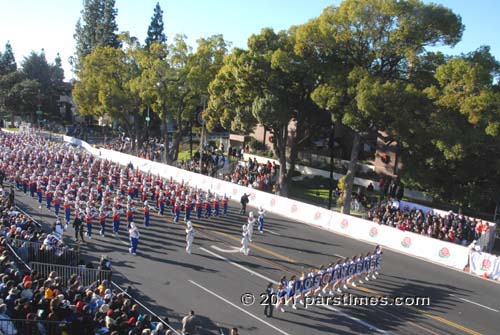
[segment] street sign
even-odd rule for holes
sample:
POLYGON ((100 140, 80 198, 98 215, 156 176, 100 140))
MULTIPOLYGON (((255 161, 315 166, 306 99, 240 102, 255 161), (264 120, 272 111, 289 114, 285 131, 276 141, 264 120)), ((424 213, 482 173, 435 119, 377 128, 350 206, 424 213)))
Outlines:
POLYGON ((38 115, 42 115, 43 113, 43 111, 39 110, 37 110, 36 113, 38 115))

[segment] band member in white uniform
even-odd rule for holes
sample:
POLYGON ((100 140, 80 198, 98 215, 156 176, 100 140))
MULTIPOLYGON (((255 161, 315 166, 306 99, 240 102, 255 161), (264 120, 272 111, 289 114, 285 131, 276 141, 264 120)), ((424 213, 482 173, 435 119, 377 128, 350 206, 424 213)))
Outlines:
POLYGON ((242 247, 240 248, 240 252, 245 253, 243 254, 248 255, 250 250, 249 249, 249 244, 250 240, 249 237, 248 228, 246 224, 244 224, 242 228, 242 241, 241 239, 242 247))
POLYGON ((249 240, 251 243, 252 239, 252 238, 255 220, 253 212, 251 212, 249 213, 247 229, 248 230, 249 240))
POLYGON ((136 255, 137 248, 139 240, 139 236, 140 236, 139 232, 134 222, 130 222, 129 236, 131 244, 131 248, 129 248, 129 252, 133 254, 134 255, 136 255))
POLYGON ((187 221, 186 236, 186 241, 187 243, 186 248, 186 252, 189 254, 191 254, 192 250, 192 245, 195 235, 195 230, 193 226, 192 225, 191 221, 187 221))

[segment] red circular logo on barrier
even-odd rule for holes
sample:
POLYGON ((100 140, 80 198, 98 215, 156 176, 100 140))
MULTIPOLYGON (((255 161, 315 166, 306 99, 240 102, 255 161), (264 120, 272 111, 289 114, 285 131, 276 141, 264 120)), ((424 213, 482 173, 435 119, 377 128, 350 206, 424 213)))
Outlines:
POLYGON ((488 271, 490 268, 492 264, 492 262, 488 259, 483 259, 481 266, 481 270, 484 271, 488 271))
POLYGON ((274 207, 276 204, 276 199, 274 198, 272 198, 270 202, 270 205, 274 207))
POLYGON ((369 236, 373 238, 374 238, 378 235, 378 231, 377 227, 372 227, 369 232, 369 236))
POLYGON ((341 228, 344 229, 348 228, 349 223, 347 219, 343 219, 341 222, 341 228))
POLYGON ((251 199, 254 200, 256 199, 256 194, 255 193, 251 193, 251 199))
POLYGON ((233 189, 233 194, 237 194, 238 190, 235 186, 233 189))
POLYGON ((439 250, 439 257, 444 258, 449 258, 451 254, 450 253, 449 249, 445 247, 444 247, 439 250))
POLYGON ((406 236, 408 237, 403 237, 405 238, 401 241, 401 245, 406 248, 409 248, 410 247, 412 242, 410 237, 406 236))
POLYGON ((315 219, 317 220, 321 218, 321 212, 319 211, 318 210, 315 214, 315 219))
POLYGON ((291 207, 291 212, 296 212, 298 208, 296 204, 293 204, 291 207))

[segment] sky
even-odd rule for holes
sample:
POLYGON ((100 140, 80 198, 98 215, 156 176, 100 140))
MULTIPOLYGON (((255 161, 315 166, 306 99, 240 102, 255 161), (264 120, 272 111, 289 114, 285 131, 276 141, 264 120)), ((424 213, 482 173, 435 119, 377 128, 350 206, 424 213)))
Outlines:
MULTIPOLYGON (((266 27, 271 27, 277 30, 286 29, 292 25, 302 24, 319 15, 326 6, 340 4, 339 0, 159 0, 160 5, 164 11, 165 31, 169 40, 176 34, 185 34, 188 38, 188 42, 194 49, 197 38, 220 34, 235 47, 245 48, 248 37, 266 27)), ((51 63, 59 52, 62 59, 66 79, 71 79, 73 75, 68 60, 75 50, 74 29, 83 5, 83 0, 0 0, 0 52, 4 51, 5 43, 10 40, 18 66, 31 51, 40 52, 43 48, 47 58, 51 63)), ((435 0, 431 2, 438 3, 450 8, 461 17, 465 27, 462 41, 453 48, 440 48, 444 53, 453 55, 470 52, 483 45, 489 45, 494 56, 500 61, 500 38, 497 34, 497 28, 500 21, 500 0, 435 0)), ((158 0, 115 0, 118 11, 117 20, 119 31, 128 31, 133 35, 144 41, 154 8, 158 0)))

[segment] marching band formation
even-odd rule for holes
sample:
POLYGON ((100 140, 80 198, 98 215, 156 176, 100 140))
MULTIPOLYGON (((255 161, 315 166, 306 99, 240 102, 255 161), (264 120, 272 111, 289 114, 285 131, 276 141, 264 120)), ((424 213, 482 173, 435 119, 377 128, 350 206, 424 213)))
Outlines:
POLYGON ((0 131, 0 142, 2 149, 0 153, 0 168, 19 190, 37 199, 39 210, 43 207, 54 214, 57 221, 64 220, 66 229, 72 217, 75 230, 75 240, 79 236, 84 241, 84 229, 86 238, 91 239, 94 226, 98 223, 100 236, 105 236, 109 222, 112 223, 112 234, 119 235, 121 225, 126 222, 130 241, 130 253, 136 254, 140 235, 136 223, 142 215, 144 229, 150 226, 150 216, 152 211, 157 211, 158 215, 177 224, 182 220, 186 223, 186 251, 190 253, 195 234, 191 221, 191 215, 196 215, 197 219, 216 217, 220 215, 227 216, 229 197, 200 190, 185 183, 180 183, 134 169, 130 166, 125 168, 104 159, 97 158, 82 150, 67 144, 56 143, 34 136, 23 134, 8 134, 0 131))

